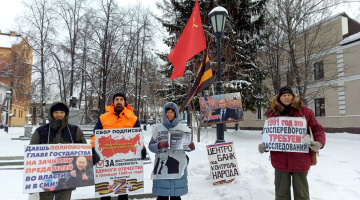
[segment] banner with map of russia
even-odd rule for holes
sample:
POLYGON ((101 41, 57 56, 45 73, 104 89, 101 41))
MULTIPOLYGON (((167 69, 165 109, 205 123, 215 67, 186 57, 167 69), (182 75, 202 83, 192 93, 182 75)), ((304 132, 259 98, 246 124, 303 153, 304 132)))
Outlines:
POLYGON ((100 157, 100 161, 95 166, 95 189, 96 197, 109 196, 115 196, 125 194, 142 193, 144 189, 143 161, 141 158, 141 151, 143 147, 143 136, 141 128, 129 128, 127 129, 113 129, 95 130, 95 147, 96 151, 100 157))

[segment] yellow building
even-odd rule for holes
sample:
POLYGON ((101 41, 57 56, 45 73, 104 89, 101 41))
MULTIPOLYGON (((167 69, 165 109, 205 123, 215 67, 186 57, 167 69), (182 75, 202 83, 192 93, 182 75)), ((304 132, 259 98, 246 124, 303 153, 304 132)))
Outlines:
POLYGON ((9 34, 0 32, 0 82, 7 85, 12 94, 10 101, 11 108, 9 122, 9 126, 22 126, 28 124, 29 113, 30 97, 31 85, 32 63, 33 61, 32 50, 28 43, 27 39, 22 37, 14 32, 10 32, 9 34))
MULTIPOLYGON (((327 132, 343 132, 360 133, 360 108, 357 104, 360 98, 359 88, 360 84, 360 23, 351 18, 345 13, 341 13, 333 16, 320 24, 312 27, 306 33, 306 39, 304 39, 304 33, 300 33, 296 42, 297 60, 297 64, 305 66, 305 61, 308 67, 303 67, 308 71, 301 71, 302 74, 308 73, 307 86, 307 94, 308 106, 314 111, 316 119, 322 124, 327 132), (314 41, 314 47, 311 55, 304 56, 301 52, 304 47, 314 41), (305 45, 304 40, 308 42, 305 45)), ((239 124, 244 129, 262 129, 266 117, 267 109, 259 109, 256 113, 244 112, 244 121, 239 124)), ((289 84, 287 77, 289 73, 289 58, 284 54, 280 59, 280 75, 282 78, 281 87, 289 84)), ((272 89, 272 81, 268 79, 263 83, 272 89)), ((294 92, 298 91, 293 87, 294 92)))

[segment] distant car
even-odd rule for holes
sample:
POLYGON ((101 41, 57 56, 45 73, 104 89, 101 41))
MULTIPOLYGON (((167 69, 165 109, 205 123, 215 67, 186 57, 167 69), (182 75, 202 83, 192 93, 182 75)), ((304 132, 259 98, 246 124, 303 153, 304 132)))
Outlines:
POLYGON ((4 124, 2 123, 0 123, 0 129, 3 129, 4 128, 4 124))

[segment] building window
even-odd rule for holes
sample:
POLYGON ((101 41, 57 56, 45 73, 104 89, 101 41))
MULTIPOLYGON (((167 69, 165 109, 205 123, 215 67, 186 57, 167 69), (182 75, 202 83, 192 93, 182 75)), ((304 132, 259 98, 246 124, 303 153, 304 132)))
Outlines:
POLYGON ((16 109, 14 109, 14 117, 16 117, 16 109))
POLYGON ((319 99, 315 99, 315 116, 317 117, 321 117, 325 116, 325 102, 324 98, 317 98, 319 99))
POLYGON ((324 78, 324 72, 323 65, 323 61, 317 61, 319 62, 315 62, 313 66, 314 68, 314 80, 319 80, 324 78))

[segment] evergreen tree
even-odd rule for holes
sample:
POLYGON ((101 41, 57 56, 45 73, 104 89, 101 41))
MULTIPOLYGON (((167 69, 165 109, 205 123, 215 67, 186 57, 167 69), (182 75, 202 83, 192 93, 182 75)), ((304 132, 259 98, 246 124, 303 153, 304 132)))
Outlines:
MULTIPOLYGON (((207 44, 210 60, 212 63, 213 72, 216 72, 216 63, 217 58, 216 53, 216 39, 212 32, 211 24, 208 17, 208 13, 217 5, 221 5, 228 11, 229 17, 226 23, 224 36, 221 40, 222 68, 222 77, 224 93, 240 92, 242 96, 244 110, 248 110, 255 111, 257 107, 262 107, 266 105, 268 100, 267 95, 267 89, 260 84, 265 77, 267 73, 256 65, 256 58, 257 52, 262 45, 264 36, 261 31, 264 25, 264 12, 266 0, 260 0, 256 1, 248 0, 225 0, 221 1, 211 0, 199 0, 200 13, 207 44)), ((173 48, 175 45, 190 16, 195 3, 195 0, 186 0, 182 1, 172 0, 163 0, 163 3, 157 5, 164 15, 158 18, 169 34, 169 37, 164 39, 165 44, 173 48)), ((186 80, 178 78, 171 85, 172 87, 163 90, 159 93, 164 96, 171 93, 182 94, 182 95, 168 95, 166 99, 174 101, 178 104, 182 103, 187 92, 186 80), (170 99, 174 96, 178 99, 170 99), (171 91, 178 88, 180 90, 171 91)), ((191 70, 195 75, 201 62, 202 54, 199 54, 187 63, 186 70, 191 70)), ((166 57, 166 55, 159 55, 167 63, 161 71, 164 77, 170 77, 173 67, 166 57)), ((214 73, 215 78, 217 73, 214 73)))

